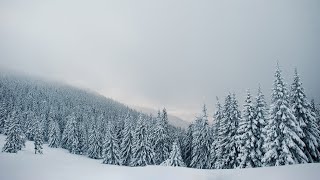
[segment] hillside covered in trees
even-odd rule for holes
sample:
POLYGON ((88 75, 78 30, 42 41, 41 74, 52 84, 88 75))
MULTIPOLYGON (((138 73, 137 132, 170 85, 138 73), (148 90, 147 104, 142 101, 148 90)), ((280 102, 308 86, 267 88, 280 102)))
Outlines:
POLYGON ((248 89, 243 107, 240 107, 235 94, 227 93, 223 105, 217 97, 217 103, 213 119, 207 116, 207 107, 203 105, 202 114, 185 130, 168 125, 168 115, 164 108, 156 117, 138 112, 122 104, 102 96, 79 89, 63 85, 13 76, 1 75, 0 82, 0 132, 7 136, 2 152, 16 153, 24 147, 26 140, 34 141, 35 153, 43 153, 42 149, 43 143, 47 143, 50 148, 65 148, 71 153, 85 156, 95 159, 101 159, 101 163, 128 166, 144 166, 149 165, 182 166, 201 169, 226 169, 271 166, 320 162, 320 125, 319 110, 314 101, 307 98, 297 71, 294 74, 294 79, 289 89, 284 80, 279 66, 277 66, 274 78, 273 90, 271 98, 271 104, 267 105, 260 86, 254 98, 252 92, 248 89))

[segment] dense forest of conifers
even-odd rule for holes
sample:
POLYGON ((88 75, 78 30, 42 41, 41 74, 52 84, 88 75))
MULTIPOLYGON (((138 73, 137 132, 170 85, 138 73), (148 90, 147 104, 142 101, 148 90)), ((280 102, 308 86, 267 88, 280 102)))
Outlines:
POLYGON ((211 125, 205 104, 201 113, 186 130, 168 125, 168 118, 166 110, 159 111, 156 117, 138 112, 122 104, 99 95, 71 87, 55 83, 49 83, 37 80, 2 74, 0 78, 0 133, 7 135, 2 152, 16 153, 24 148, 26 140, 34 141, 35 153, 43 153, 42 149, 43 143, 47 143, 50 148, 65 148, 71 153, 87 156, 90 158, 101 159, 101 163, 128 166, 162 165, 173 166, 183 166, 202 169, 224 169, 271 166, 275 166, 291 164, 320 162, 320 126, 319 109, 313 100, 309 101, 307 98, 297 71, 295 71, 290 88, 285 83, 279 66, 277 66, 271 98, 271 104, 267 105, 260 87, 254 99, 249 89, 241 112, 235 94, 228 93, 222 105, 218 99, 211 125))

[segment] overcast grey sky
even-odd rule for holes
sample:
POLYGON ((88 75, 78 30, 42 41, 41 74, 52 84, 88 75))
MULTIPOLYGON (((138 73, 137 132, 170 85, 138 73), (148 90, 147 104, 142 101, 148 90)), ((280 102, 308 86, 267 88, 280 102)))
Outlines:
POLYGON ((279 60, 288 84, 292 81, 293 68, 297 66, 309 97, 319 101, 320 84, 319 79, 320 57, 320 0, 251 0, 218 1, 210 0, 133 0, 92 0, 88 1, 76 0, 0 0, 0 67, 65 82, 74 85, 91 89, 127 104, 157 109, 164 106, 174 115, 190 120, 200 111, 203 103, 207 104, 211 115, 214 109, 215 96, 223 97, 229 92, 236 92, 242 106, 246 88, 251 88, 254 94, 260 82, 266 97, 270 97, 276 61, 279 60))

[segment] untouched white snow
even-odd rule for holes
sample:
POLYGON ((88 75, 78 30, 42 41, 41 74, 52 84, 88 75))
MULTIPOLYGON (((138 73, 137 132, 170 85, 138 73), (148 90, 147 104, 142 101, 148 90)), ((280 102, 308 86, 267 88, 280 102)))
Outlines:
MULTIPOLYGON (((73 179, 82 180, 104 180, 108 179, 113 180, 129 180, 127 179, 152 180, 158 179, 165 180, 175 180, 179 179, 188 180, 200 180, 204 179, 217 180, 248 180, 252 179, 257 180, 287 180, 315 180, 320 178, 320 164, 308 164, 279 167, 227 170, 201 170, 186 168, 158 166, 136 167, 122 167, 102 164, 102 160, 96 160, 90 159, 84 156, 70 154, 66 150, 50 148, 44 144, 44 155, 34 154, 34 147, 33 142, 28 141, 24 149, 16 154, 0 152, 0 180, 65 180, 69 180, 73 179)), ((5 136, 0 135, 0 147, 3 147, 5 136)))

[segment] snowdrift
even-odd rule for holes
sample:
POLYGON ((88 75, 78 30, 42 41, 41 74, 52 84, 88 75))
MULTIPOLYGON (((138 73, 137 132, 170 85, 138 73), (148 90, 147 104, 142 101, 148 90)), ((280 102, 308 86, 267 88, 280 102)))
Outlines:
MULTIPOLYGON (((320 164, 309 164, 275 167, 248 169, 222 170, 203 170, 186 168, 157 166, 137 167, 131 167, 115 166, 102 164, 102 160, 96 160, 88 158, 84 156, 70 154, 67 150, 50 148, 44 144, 43 155, 34 154, 34 146, 33 142, 28 141, 24 149, 16 154, 0 152, 0 180, 74 180, 123 180, 133 179, 142 180, 176 180, 180 179, 187 180, 255 180, 316 180, 320 178, 320 164)), ((2 148, 6 137, 0 134, 0 147, 2 148)))

